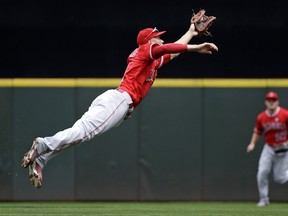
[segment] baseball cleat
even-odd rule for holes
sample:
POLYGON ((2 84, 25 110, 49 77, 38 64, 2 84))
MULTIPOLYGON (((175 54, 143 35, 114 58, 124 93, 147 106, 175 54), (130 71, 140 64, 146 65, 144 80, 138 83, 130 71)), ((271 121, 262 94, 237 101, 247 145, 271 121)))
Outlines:
POLYGON ((33 161, 29 166, 29 179, 32 185, 36 188, 40 188, 42 185, 42 170, 38 163, 35 161, 33 161))
POLYGON ((257 204, 258 207, 265 207, 269 205, 269 202, 265 201, 259 201, 257 204))
POLYGON ((39 154, 37 150, 37 145, 38 147, 39 143, 36 138, 33 142, 30 150, 26 153, 25 154, 22 161, 22 166, 25 168, 29 166, 39 155, 39 154))

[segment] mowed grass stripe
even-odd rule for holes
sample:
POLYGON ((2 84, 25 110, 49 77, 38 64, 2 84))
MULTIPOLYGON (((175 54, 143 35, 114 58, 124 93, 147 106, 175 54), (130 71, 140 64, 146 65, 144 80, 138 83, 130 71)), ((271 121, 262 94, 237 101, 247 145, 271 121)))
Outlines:
POLYGON ((14 215, 35 216, 47 215, 51 216, 82 215, 110 216, 114 215, 121 216, 128 216, 132 215, 137 216, 182 216, 189 215, 206 216, 210 215, 219 216, 288 216, 288 203, 272 203, 269 207, 259 208, 256 206, 256 202, 119 202, 60 202, 54 202, 0 202, 0 215, 10 216, 14 215))

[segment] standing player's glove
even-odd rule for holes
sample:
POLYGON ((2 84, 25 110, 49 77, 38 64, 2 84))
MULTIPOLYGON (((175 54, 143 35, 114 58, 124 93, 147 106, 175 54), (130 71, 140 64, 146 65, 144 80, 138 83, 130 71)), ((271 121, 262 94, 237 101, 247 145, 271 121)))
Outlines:
POLYGON ((198 33, 198 35, 203 35, 203 34, 207 36, 212 36, 210 32, 208 30, 216 19, 216 17, 214 16, 209 16, 205 15, 206 11, 203 9, 201 10, 195 14, 194 11, 191 19, 191 24, 192 22, 195 26, 195 31, 199 32, 198 33))

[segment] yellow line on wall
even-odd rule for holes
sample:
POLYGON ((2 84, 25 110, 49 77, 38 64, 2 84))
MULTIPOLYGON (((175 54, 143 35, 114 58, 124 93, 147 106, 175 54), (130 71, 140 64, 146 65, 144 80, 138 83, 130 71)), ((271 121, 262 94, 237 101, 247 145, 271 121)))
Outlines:
MULTIPOLYGON (((206 78, 192 79, 164 79, 158 78, 154 83, 153 87, 166 88, 198 88, 202 87, 221 88, 254 88, 277 87, 288 87, 288 79, 210 79, 206 78)), ((121 81, 121 78, 15 78, 1 79, 0 77, 0 87, 65 87, 109 87, 113 88, 118 86, 121 81)))
MULTIPOLYGON (((219 88, 226 87, 266 87, 267 85, 268 81, 264 79, 263 80, 259 79, 157 79, 155 82, 154 86, 157 87, 189 87, 187 88, 194 87, 221 87, 219 88)), ((286 82, 288 85, 288 80, 286 82)))

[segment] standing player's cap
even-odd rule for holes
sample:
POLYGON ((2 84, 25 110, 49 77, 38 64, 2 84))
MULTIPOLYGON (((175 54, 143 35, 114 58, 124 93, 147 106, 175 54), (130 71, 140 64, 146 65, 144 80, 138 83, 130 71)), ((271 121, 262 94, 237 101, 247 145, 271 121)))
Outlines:
POLYGON ((278 94, 275 92, 271 91, 267 93, 265 98, 267 99, 271 99, 278 100, 278 94))
POLYGON ((139 46, 145 44, 151 39, 155 37, 159 36, 165 33, 167 31, 159 31, 155 26, 154 30, 153 28, 146 28, 142 30, 138 33, 137 39, 137 43, 139 46))

